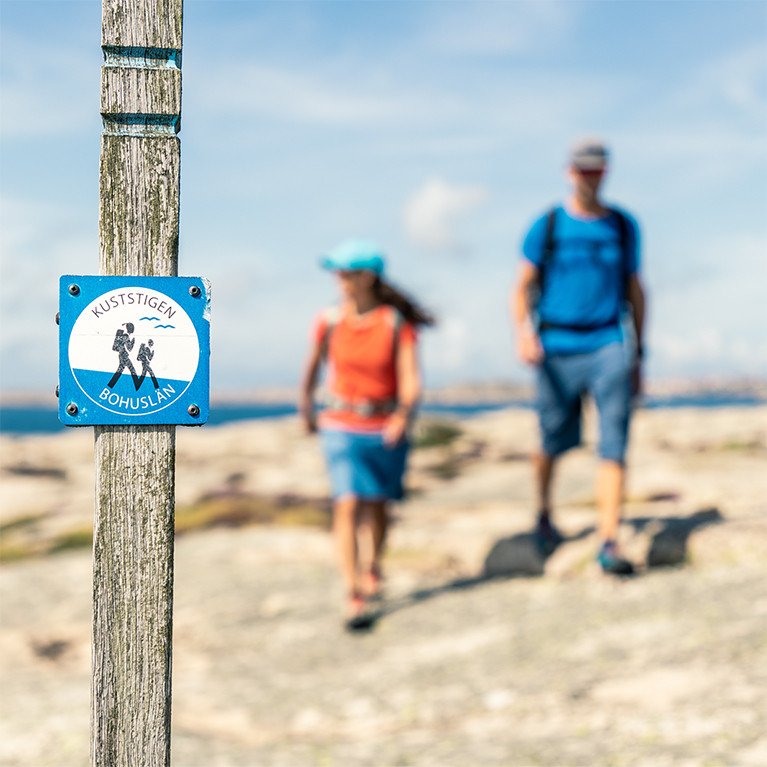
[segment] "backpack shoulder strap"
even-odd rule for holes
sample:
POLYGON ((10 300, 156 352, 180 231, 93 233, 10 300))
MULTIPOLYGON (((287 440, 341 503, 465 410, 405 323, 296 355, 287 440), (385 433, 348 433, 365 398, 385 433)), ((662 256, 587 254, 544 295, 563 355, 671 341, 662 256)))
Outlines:
POLYGON ((557 208, 553 207, 547 214, 546 229, 542 252, 541 267, 545 267, 552 259, 554 250, 554 228, 557 208))
POLYGON ((546 269, 553 259, 555 246, 554 235, 554 231, 557 209, 557 207, 553 207, 549 211, 546 218, 546 223, 545 234, 542 248, 540 264, 538 268, 538 276, 536 281, 534 301, 537 304, 540 300, 542 295, 544 283, 544 276, 546 269))
POLYGON ((321 355, 323 360, 327 360, 330 338, 334 329, 339 322, 341 317, 340 307, 338 305, 325 308, 322 313, 325 323, 325 327, 321 342, 321 355))
POLYGON ((390 313, 389 313, 393 336, 393 351, 395 362, 398 354, 400 329, 405 320, 401 312, 395 307, 395 306, 389 305, 390 313))
POLYGON ((399 330, 404 322, 404 318, 401 312, 394 306, 390 304, 391 314, 391 319, 393 330, 395 334, 395 338, 398 334, 399 330))
POLYGON ((621 263, 622 283, 624 291, 624 299, 627 292, 629 278, 628 267, 628 244, 629 224, 624 214, 616 208, 610 208, 610 211, 616 216, 618 224, 619 243, 621 254, 621 263))
POLYGON ((616 217, 618 222, 620 245, 623 252, 627 251, 628 239, 628 233, 629 225, 625 215, 617 208, 611 208, 609 209, 616 217))

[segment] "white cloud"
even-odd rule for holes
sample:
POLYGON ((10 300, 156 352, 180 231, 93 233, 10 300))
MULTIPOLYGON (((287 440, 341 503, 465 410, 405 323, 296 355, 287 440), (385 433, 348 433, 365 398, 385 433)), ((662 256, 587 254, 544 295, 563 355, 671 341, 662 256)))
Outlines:
POLYGON ((407 237, 415 244, 427 250, 443 252, 461 250, 461 243, 455 231, 455 225, 458 218, 475 208, 489 197, 487 188, 477 185, 453 185, 440 178, 432 178, 423 184, 406 203, 403 214, 403 221, 407 237))
POLYGON ((767 106, 765 98, 767 86, 767 71, 765 67, 765 58, 767 54, 764 43, 739 49, 701 67, 688 96, 691 101, 696 101, 708 106, 730 106, 740 111, 742 115, 757 119, 757 125, 763 128, 767 106))
POLYGON ((439 10, 435 17, 428 17, 431 25, 422 43, 431 48, 448 53, 479 55, 515 54, 525 52, 540 45, 542 39, 554 46, 571 24, 575 9, 573 3, 543 0, 532 2, 453 3, 436 5, 439 10))
POLYGON ((194 78, 187 76, 191 88, 200 99, 199 107, 210 113, 228 113, 256 115, 297 122, 330 125, 365 125, 384 120, 390 120, 404 113, 407 107, 402 98, 388 95, 377 95, 367 87, 357 87, 351 83, 330 82, 331 76, 320 76, 314 72, 299 72, 273 67, 247 64, 235 67, 228 66, 226 72, 210 69, 194 73, 194 78))

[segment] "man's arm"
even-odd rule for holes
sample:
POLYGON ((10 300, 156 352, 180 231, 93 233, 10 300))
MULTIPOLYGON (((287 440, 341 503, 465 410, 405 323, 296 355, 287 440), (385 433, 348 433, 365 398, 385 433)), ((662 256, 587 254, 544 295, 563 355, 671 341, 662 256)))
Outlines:
POLYGON ((516 334, 518 356, 525 364, 538 365, 543 361, 543 350, 539 337, 532 320, 532 308, 530 304, 530 293, 538 279, 539 269, 531 262, 523 258, 520 263, 519 274, 516 285, 512 290, 510 296, 510 313, 516 334))
POLYGON ((636 358, 632 375, 632 386, 634 395, 641 391, 641 365, 644 351, 643 344, 643 334, 645 314, 645 293, 637 273, 633 273, 629 279, 626 294, 627 303, 631 306, 636 343, 636 358))

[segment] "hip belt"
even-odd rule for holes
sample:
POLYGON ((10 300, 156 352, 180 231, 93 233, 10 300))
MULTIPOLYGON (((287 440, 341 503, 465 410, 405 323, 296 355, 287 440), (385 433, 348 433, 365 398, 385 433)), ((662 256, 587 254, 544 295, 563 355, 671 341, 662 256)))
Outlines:
POLYGON ((394 412, 397 406, 397 401, 395 397, 379 400, 359 400, 353 401, 331 393, 326 393, 319 398, 319 402, 330 410, 345 412, 350 412, 365 417, 371 417, 381 415, 387 415, 394 412))
POLYGON ((575 324, 551 322, 541 322, 539 326, 540 330, 554 329, 575 330, 573 331, 587 332, 612 327, 619 327, 620 323, 618 318, 613 318, 603 322, 588 324, 575 324))

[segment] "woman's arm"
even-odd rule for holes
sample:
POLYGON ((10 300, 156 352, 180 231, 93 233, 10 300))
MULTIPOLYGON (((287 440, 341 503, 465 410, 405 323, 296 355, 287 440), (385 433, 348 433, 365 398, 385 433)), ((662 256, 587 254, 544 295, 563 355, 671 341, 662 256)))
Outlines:
POLYGON ((393 447, 400 443, 404 436, 410 419, 421 395, 421 378, 418 364, 416 343, 414 339, 412 341, 398 344, 396 364, 398 401, 398 406, 396 410, 389 418, 384 426, 383 435, 385 444, 393 447))
POLYGON ((299 404, 299 411, 308 433, 314 433, 317 429, 314 405, 314 392, 318 382, 323 356, 323 342, 314 345, 305 364, 300 393, 299 404))

